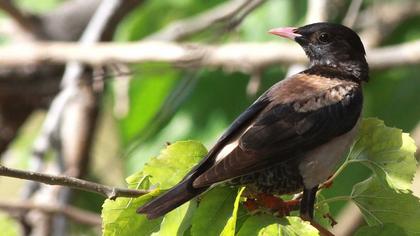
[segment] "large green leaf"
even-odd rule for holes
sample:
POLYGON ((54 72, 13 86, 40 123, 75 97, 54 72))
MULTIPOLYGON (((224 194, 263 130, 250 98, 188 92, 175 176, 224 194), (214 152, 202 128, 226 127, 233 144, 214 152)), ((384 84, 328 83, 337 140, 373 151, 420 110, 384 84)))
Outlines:
POLYGON ((317 236, 319 235, 318 231, 314 228, 307 222, 303 221, 298 217, 290 217, 280 218, 265 214, 255 215, 250 217, 245 221, 236 236, 260 235, 263 236, 303 236, 301 235, 310 236, 317 236))
POLYGON ((324 201, 325 199, 325 197, 321 194, 323 193, 318 193, 316 198, 316 202, 314 212, 314 217, 316 222, 323 226, 327 228, 330 227, 332 222, 331 221, 328 217, 326 217, 327 214, 331 214, 330 211, 329 205, 324 201))
POLYGON ((245 188, 243 187, 241 188, 240 188, 236 197, 233 208, 232 216, 229 218, 227 223, 220 235, 223 236, 235 236, 237 218, 239 206, 239 201, 240 203, 241 196, 245 188))
POLYGON ((376 177, 372 177, 358 184, 353 187, 353 191, 351 197, 362 212, 367 223, 372 226, 378 225, 382 225, 386 223, 392 223, 397 225, 403 229, 408 235, 420 235, 420 226, 419 222, 420 216, 420 203, 419 199, 410 193, 399 192, 387 186, 376 177))
POLYGON ((119 198, 115 200, 106 199, 103 205, 102 216, 103 221, 102 226, 104 236, 114 236, 149 235, 159 230, 160 223, 163 218, 159 218, 154 220, 148 220, 146 216, 137 214, 136 209, 147 202, 151 199, 159 194, 159 190, 157 190, 143 196, 136 198, 119 198))
POLYGON ((416 169, 416 161, 414 154, 416 147, 413 140, 409 136, 409 135, 396 128, 392 128, 385 126, 383 121, 373 118, 369 118, 363 120, 357 142, 354 146, 348 158, 348 162, 359 162, 369 167, 382 180, 387 183, 390 187, 399 191, 407 192, 411 187, 411 182, 414 176, 416 169))
MULTIPOLYGON (((103 222, 103 231, 104 235, 149 235, 162 229, 162 235, 170 235, 175 232, 181 234, 188 228, 190 224, 191 214, 194 210, 195 204, 191 203, 187 203, 168 214, 163 219, 159 218, 155 220, 149 220, 143 215, 136 214, 136 209, 140 206, 145 204, 160 193, 159 188, 150 193, 138 198, 119 198, 115 200, 106 200, 103 206, 102 214, 103 222)), ((143 170, 138 172, 127 178, 127 182, 130 188, 147 188, 152 185, 158 185, 163 189, 171 187, 181 180, 184 176, 207 152, 203 145, 194 141, 183 141, 167 146, 158 157, 152 159, 143 170)))
POLYGON ((165 215, 160 227, 159 236, 180 236, 184 235, 185 231, 190 227, 193 214, 195 211, 197 204, 195 200, 186 203, 165 215))
POLYGON ((192 221, 191 236, 198 236, 203 235, 203 231, 207 236, 215 236, 220 235, 227 222, 231 216, 234 208, 235 197, 237 196, 237 190, 232 188, 226 187, 216 187, 203 195, 199 205, 193 217, 192 221))
POLYGON ((182 180, 182 179, 192 168, 195 165, 206 155, 207 151, 203 145, 194 141, 180 141, 168 146, 156 158, 152 158, 145 166, 143 170, 144 175, 149 176, 152 184, 156 184, 162 189, 167 189, 173 186, 182 180))

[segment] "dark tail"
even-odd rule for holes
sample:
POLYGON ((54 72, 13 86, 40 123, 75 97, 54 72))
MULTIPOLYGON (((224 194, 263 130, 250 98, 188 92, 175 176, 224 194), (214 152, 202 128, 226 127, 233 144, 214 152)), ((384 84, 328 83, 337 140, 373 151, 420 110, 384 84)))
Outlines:
POLYGON ((201 188, 197 189, 192 187, 192 182, 191 178, 188 178, 183 181, 177 185, 172 188, 167 192, 157 198, 137 209, 137 213, 146 214, 149 219, 153 219, 161 216, 167 213, 200 194, 208 188, 201 188))

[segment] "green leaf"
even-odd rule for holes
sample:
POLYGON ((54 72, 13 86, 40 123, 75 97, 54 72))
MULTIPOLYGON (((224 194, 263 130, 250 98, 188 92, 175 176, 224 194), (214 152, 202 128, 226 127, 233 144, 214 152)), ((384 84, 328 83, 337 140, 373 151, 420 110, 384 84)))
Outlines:
POLYGON ((144 175, 150 176, 150 182, 155 185, 159 185, 160 189, 167 189, 173 186, 182 180, 187 173, 206 155, 207 151, 205 147, 201 143, 194 141, 180 141, 170 145, 160 153, 160 155, 150 160, 145 166, 143 170, 144 175))
MULTIPOLYGON (((148 194, 137 198, 119 198, 115 201, 107 199, 103 205, 102 215, 103 221, 103 231, 104 235, 149 235, 162 229, 162 235, 170 235, 175 232, 181 235, 190 226, 191 214, 195 207, 193 203, 187 203, 168 214, 163 219, 149 220, 143 215, 136 214, 136 209, 149 201, 154 197, 158 196, 161 191, 155 190, 148 194)), ((160 184, 162 188, 170 188, 181 180, 184 176, 207 152, 203 145, 194 141, 181 141, 168 146, 161 153, 158 157, 152 159, 143 170, 129 176, 126 180, 130 188, 139 189, 147 189, 152 185, 160 184)))
POLYGON ((145 215, 140 215, 136 213, 136 209, 147 202, 151 199, 159 194, 159 190, 156 190, 143 196, 136 198, 117 198, 116 200, 112 200, 106 199, 103 205, 102 215, 103 223, 102 222, 103 234, 105 236, 116 235, 121 236, 128 235, 149 235, 159 230, 159 225, 163 218, 159 218, 154 220, 148 220, 145 215))
POLYGON ((314 228, 307 222, 301 220, 300 217, 291 217, 279 218, 271 215, 263 214, 261 215, 255 215, 250 217, 246 220, 237 234, 237 236, 259 235, 268 236, 298 236, 302 235, 309 236, 315 236, 319 235, 318 231, 314 228))
POLYGON ((194 200, 186 203, 167 214, 165 216, 162 222, 160 227, 159 236, 173 236, 175 235, 180 236, 184 235, 185 231, 190 227, 193 214, 196 208, 197 202, 194 200))
POLYGON ((407 235, 402 228, 397 225, 389 223, 386 223, 388 224, 373 226, 363 226, 358 229, 354 235, 355 236, 379 236, 377 235, 384 236, 394 236, 396 235, 401 236, 405 236, 407 235))
POLYGON ((192 221, 191 235, 196 236, 200 236, 204 233, 209 236, 213 236, 220 235, 228 220, 232 215, 232 209, 234 208, 235 196, 237 196, 237 190, 233 188, 227 187, 215 187, 202 196, 202 198, 198 207, 194 214, 192 221))
POLYGON ((314 212, 314 218, 316 222, 323 226, 327 228, 331 226, 331 222, 328 218, 324 217, 325 215, 330 213, 329 205, 328 204, 325 200, 325 197, 320 193, 318 193, 316 198, 316 202, 314 212))
POLYGON ((234 236, 235 234, 237 217, 240 199, 241 199, 241 196, 245 188, 243 187, 239 190, 234 203, 232 215, 229 219, 226 225, 220 235, 223 236, 234 236))
POLYGON ((348 162, 360 162, 368 167, 385 182, 392 188, 398 191, 407 192, 411 187, 411 182, 414 176, 416 169, 416 161, 414 154, 416 147, 413 140, 406 133, 402 133, 401 129, 386 127, 383 121, 373 118, 369 118, 363 120, 357 142, 354 146, 348 158, 348 162))
POLYGON ((381 225, 388 223, 392 223, 397 225, 403 229, 408 235, 420 234, 420 226, 419 222, 420 216, 420 203, 418 198, 409 193, 398 192, 397 190, 390 188, 382 182, 376 177, 372 177, 354 186, 351 198, 360 209, 366 221, 370 226, 381 225))

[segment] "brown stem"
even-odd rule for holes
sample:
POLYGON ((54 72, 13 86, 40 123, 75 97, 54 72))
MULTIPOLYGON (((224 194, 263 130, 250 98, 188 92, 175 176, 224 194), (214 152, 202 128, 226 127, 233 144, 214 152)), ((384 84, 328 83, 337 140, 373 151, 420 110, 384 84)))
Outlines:
POLYGON ((72 177, 59 175, 54 175, 35 172, 29 171, 24 171, 10 168, 0 165, 0 176, 5 176, 22 179, 34 181, 50 185, 59 185, 91 192, 99 194, 104 196, 110 199, 115 199, 118 197, 137 197, 149 193, 149 190, 138 190, 113 187, 92 182, 72 177))

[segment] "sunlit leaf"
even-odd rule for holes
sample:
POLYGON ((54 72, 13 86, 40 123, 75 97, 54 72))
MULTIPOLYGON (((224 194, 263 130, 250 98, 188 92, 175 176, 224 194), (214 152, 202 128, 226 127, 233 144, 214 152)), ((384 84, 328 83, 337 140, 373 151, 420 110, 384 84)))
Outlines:
POLYGON ((239 190, 234 203, 233 208, 232 216, 229 218, 227 223, 220 235, 223 236, 234 236, 235 234, 236 228, 236 224, 238 212, 239 204, 241 197, 242 194, 245 188, 243 187, 239 190))
POLYGON ((160 223, 163 218, 159 218, 154 220, 148 220, 145 215, 140 215, 136 213, 136 209, 147 202, 151 199, 159 194, 159 190, 157 190, 143 196, 136 198, 118 198, 115 200, 106 199, 103 205, 102 216, 103 221, 102 226, 104 236, 114 236, 149 235, 159 230, 160 223))
POLYGON ((414 154, 416 147, 413 140, 406 133, 402 133, 401 129, 392 128, 385 126, 383 121, 377 119, 369 118, 368 119, 364 119, 361 125, 358 140, 354 146, 349 156, 349 162, 359 162, 368 167, 391 187, 399 191, 407 192, 411 187, 411 182, 414 176, 416 169, 416 161, 414 154))
POLYGON ((246 220, 237 234, 237 236, 259 235, 262 236, 299 236, 303 235, 308 236, 317 236, 319 235, 318 231, 314 228, 307 222, 302 221, 299 217, 290 217, 280 218, 265 214, 260 215, 255 215, 250 217, 246 220))
POLYGON ((418 223, 420 218, 420 200, 410 193, 399 192, 391 188, 379 181, 377 177, 372 177, 356 185, 353 188, 352 199, 360 209, 367 223, 373 226, 378 225, 382 225, 386 223, 392 223, 397 225, 403 229, 408 235, 420 234, 420 224, 418 223))
POLYGON ((160 227, 159 236, 183 236, 186 230, 190 227, 193 214, 195 211, 197 204, 195 200, 186 203, 165 215, 160 227))
POLYGON ((144 175, 149 176, 152 184, 156 184, 162 189, 166 189, 171 187, 181 181, 184 177, 192 168, 195 165, 204 157, 207 152, 206 148, 198 142, 192 141, 180 141, 168 146, 156 158, 152 158, 145 166, 143 170, 144 175))
POLYGON ((332 223, 330 219, 328 219, 327 214, 331 214, 330 213, 329 205, 324 201, 325 199, 325 197, 320 193, 318 193, 316 198, 316 202, 314 212, 314 218, 316 222, 323 226, 327 228, 331 226, 331 222, 332 223))
POLYGON ((232 188, 226 187, 216 187, 203 195, 199 205, 193 217, 192 222, 191 235, 195 236, 199 236, 206 232, 206 235, 213 236, 220 235, 227 222, 232 215, 232 211, 234 208, 235 197, 237 196, 237 190, 232 188))

